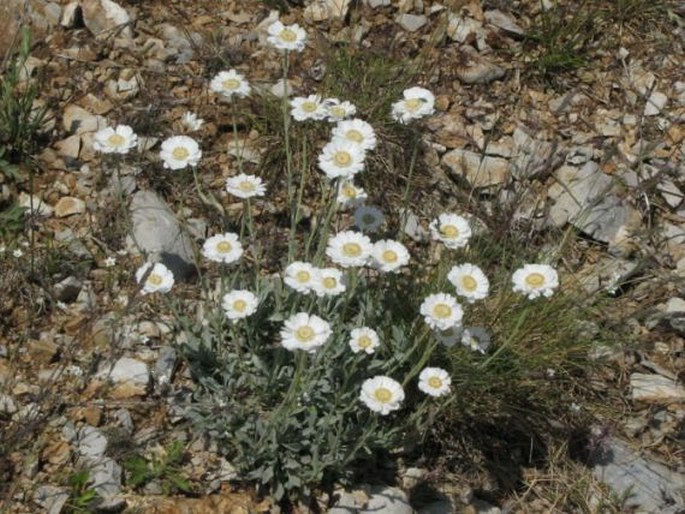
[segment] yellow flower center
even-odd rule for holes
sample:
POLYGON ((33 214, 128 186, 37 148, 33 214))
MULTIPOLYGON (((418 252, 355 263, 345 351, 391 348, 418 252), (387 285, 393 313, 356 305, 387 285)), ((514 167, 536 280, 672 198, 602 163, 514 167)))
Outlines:
POLYGON ((357 143, 361 143, 364 139, 362 133, 359 131, 355 129, 351 129, 346 132, 346 138, 351 141, 353 141, 357 143))
POLYGON ((334 106, 329 109, 329 111, 333 116, 341 118, 345 117, 346 113, 345 109, 339 106, 334 106))
POLYGON ((328 289, 332 289, 336 287, 337 283, 336 279, 332 277, 325 277, 322 281, 324 287, 328 289))
POLYGON ((538 288, 544 285, 545 281, 545 276, 540 273, 535 272, 530 274, 526 276, 525 281, 527 285, 534 288, 538 288))
POLYGON ((114 134, 110 135, 107 140, 108 144, 112 147, 122 147, 125 142, 125 138, 119 134, 114 134))
POLYGON ((188 150, 184 147, 176 147, 172 152, 172 157, 177 160, 184 160, 188 158, 190 154, 188 150))
POLYGON ((342 194, 346 197, 352 199, 356 198, 357 194, 356 190, 353 186, 349 185, 345 185, 342 190, 342 194))
POLYGON ((477 284, 477 282, 472 276, 468 275, 462 278, 462 285, 465 290, 469 291, 473 291, 477 289, 478 282, 477 284))
POLYGON ((450 317, 452 313, 452 309, 448 305, 444 304, 436 304, 433 309, 433 313, 435 317, 443 319, 450 317))
POLYGON ((376 218, 373 214, 369 213, 367 213, 362 216, 362 222, 366 225, 371 225, 375 224, 376 220, 376 218))
POLYGON ((358 346, 363 349, 369 348, 373 343, 372 339, 366 335, 362 335, 358 340, 358 346))
POLYGON ((381 403, 387 403, 391 401, 393 396, 391 391, 389 389, 381 387, 374 391, 374 395, 375 399, 381 403))
POLYGON ((280 39, 286 42, 291 43, 296 41, 297 37, 296 33, 292 30, 287 28, 284 28, 280 33, 279 35, 280 39))
POLYGON ((382 258, 384 262, 394 263, 398 260, 398 256, 397 253, 391 250, 385 250, 382 254, 382 258))
POLYGON ((306 283, 310 281, 311 279, 311 274, 307 271, 302 270, 297 272, 295 276, 296 280, 300 283, 306 283))
POLYGON ((230 243, 226 241, 222 241, 217 244, 216 248, 219 253, 229 253, 232 249, 232 247, 230 243))
POLYGON ((342 251, 345 256, 350 257, 357 257, 361 255, 362 251, 362 247, 357 243, 351 242, 349 243, 345 243, 342 247, 342 251))
POLYGON ((222 87, 227 90, 232 91, 238 89, 240 86, 240 81, 232 78, 233 79, 227 79, 222 82, 222 87))
POLYGON ((418 98, 411 98, 413 99, 406 100, 405 103, 405 107, 407 110, 412 112, 417 110, 424 102, 422 99, 418 98))
POLYGON ((315 336, 315 331, 311 327, 307 326, 303 326, 298 328, 295 332, 295 336, 299 341, 303 343, 307 343, 311 341, 315 336))
POLYGON ((150 274, 147 280, 148 283, 154 286, 158 286, 162 284, 163 280, 161 276, 159 274, 153 273, 151 274, 150 274))
POLYGON ((452 239, 456 238, 459 234, 459 232, 458 228, 453 225, 444 225, 440 227, 440 233, 445 237, 452 239))
POLYGON ((438 377, 433 376, 429 378, 427 382, 430 387, 434 389, 440 389, 443 385, 443 381, 438 377))
POLYGON ((318 106, 316 103, 309 101, 302 103, 301 107, 303 111, 304 111, 309 113, 314 112, 317 110, 318 106))
POLYGON ((247 181, 242 181, 238 186, 239 189, 244 192, 253 192, 255 189, 255 185, 250 181, 245 180, 247 181))
POLYGON ((233 305, 234 310, 241 313, 244 312, 247 307, 247 303, 245 300, 239 299, 234 302, 233 305))
POLYGON ((349 152, 343 151, 339 151, 335 153, 335 154, 333 159, 336 165, 343 167, 349 166, 352 162, 352 158, 349 152))

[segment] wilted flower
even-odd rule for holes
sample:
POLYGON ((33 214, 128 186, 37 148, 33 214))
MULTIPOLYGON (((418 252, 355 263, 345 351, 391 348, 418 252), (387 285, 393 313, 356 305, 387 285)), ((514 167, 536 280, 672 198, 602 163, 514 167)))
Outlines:
POLYGON ((484 354, 490 346, 491 340, 489 333, 482 327, 468 327, 463 330, 461 340, 462 344, 471 350, 476 351, 484 354))
POLYGON ((354 207, 364 203, 367 198, 367 195, 363 188, 357 186, 350 180, 340 181, 338 185, 338 192, 337 201, 343 208, 354 207))
POLYGON ((188 111, 182 116, 182 121, 183 125, 191 131, 196 131, 200 129, 204 123, 203 119, 197 117, 195 113, 188 111))
POLYGON ((366 235, 352 231, 343 231, 329 238, 326 250, 326 255, 335 263, 345 268, 363 266, 368 262, 373 247, 371 241, 366 235))
POLYGON ((369 409, 382 415, 386 415, 395 410, 399 409, 405 397, 401 384, 390 377, 380 375, 364 381, 361 388, 360 399, 369 409))
POLYGON ((243 255, 243 250, 237 234, 231 233, 225 233, 212 236, 205 241, 203 245, 202 252, 203 256, 208 259, 215 262, 222 262, 228 264, 236 261, 243 255))
POLYGON ((346 284, 342 272, 334 268, 322 268, 317 270, 316 277, 314 281, 313 288, 314 292, 320 297, 329 296, 335 296, 342 293, 346 290, 346 284))
POLYGON ((429 226, 430 231, 433 239, 441 241, 447 248, 454 249, 461 248, 467 245, 471 236, 471 229, 467 220, 464 218, 455 214, 441 214, 437 220, 433 220, 429 226))
POLYGON ((380 240, 375 243, 372 250, 372 255, 374 266, 382 272, 396 272, 404 265, 408 264, 410 257, 408 250, 403 244, 392 240, 380 240))
POLYGON ((280 21, 276 21, 267 28, 268 35, 267 41, 276 48, 284 50, 301 51, 304 49, 307 37, 306 32, 298 24, 284 25, 280 21))
POLYGON ((380 340, 375 330, 367 327, 362 327, 353 329, 350 334, 349 346, 354 353, 364 352, 371 355, 380 344, 380 340))
POLYGON ((291 316, 285 323, 280 332, 283 347, 290 351, 301 350, 311 353, 315 351, 326 342, 332 332, 328 323, 316 315, 311 315, 304 312, 300 312, 291 316))
POLYGON ((161 263, 148 263, 142 265, 136 272, 136 280, 139 284, 143 282, 142 294, 147 294, 157 292, 166 293, 170 291, 174 284, 174 277, 172 272, 165 266, 161 263))
POLYGON ((226 188, 227 192, 237 197, 245 199, 264 195, 267 190, 260 177, 259 177, 242 173, 233 177, 229 177, 226 181, 226 188))
POLYGON ((392 115, 395 120, 401 123, 407 123, 412 120, 421 118, 433 114, 435 97, 431 92, 424 88, 418 87, 413 87, 403 91, 403 99, 397 102, 392 105, 392 115))
POLYGON ((458 326, 461 322, 463 315, 463 310, 454 297, 450 295, 442 293, 428 295, 420 306, 420 312, 424 317, 426 322, 431 328, 444 331, 450 328, 458 326))
POLYGON ((372 150, 376 146, 377 142, 376 136, 372 126, 368 123, 360 119, 353 119, 339 122, 334 128, 332 132, 332 139, 339 138, 357 145, 364 151, 372 150))
POLYGON ((327 110, 320 96, 316 94, 305 97, 295 97, 290 101, 291 109, 291 114, 294 119, 298 121, 313 120, 323 120, 327 115, 327 110))
POLYGON ((296 261, 286 266, 284 280, 285 284, 298 292, 306 294, 313 290, 314 284, 317 279, 318 271, 314 266, 309 263, 300 261, 296 261))
POLYGON ((356 112, 356 107, 348 101, 341 101, 335 98, 328 98, 324 100, 324 104, 327 110, 328 116, 328 120, 333 122, 340 121, 354 115, 356 112))
POLYGON ((232 321, 245 318, 256 312, 258 305, 258 298, 251 292, 247 290, 233 290, 223 296, 222 303, 222 307, 227 318, 232 321))
POLYGON ((365 153, 360 147, 345 140, 335 139, 326 144, 323 148, 318 160, 319 167, 326 175, 330 179, 341 177, 346 179, 350 179, 357 173, 363 170, 364 164, 365 153))
POLYGON ((553 267, 543 264, 527 264, 515 271, 512 278, 514 292, 523 293, 529 299, 534 299, 540 296, 550 297, 559 284, 557 272, 553 267))
POLYGON ((377 232, 383 223, 384 221, 384 216, 381 210, 373 206, 359 206, 354 213, 355 224, 362 232, 373 233, 377 232))
POLYGON ((197 166, 202 156, 202 153, 197 142, 192 138, 183 135, 171 137, 162 142, 160 154, 160 158, 164 161, 164 167, 174 170, 182 169, 188 166, 197 166))
POLYGON ((418 386, 421 391, 431 396, 436 397, 444 396, 450 392, 451 378, 445 369, 434 367, 428 367, 423 369, 419 375, 419 382, 418 386))
POLYGON ((454 285, 458 295, 465 297, 469 303, 473 303, 477 300, 483 299, 487 297, 489 292, 489 280, 478 266, 470 264, 459 265, 453 266, 447 276, 448 281, 454 285))
POLYGON ((219 72, 210 82, 210 89, 211 91, 224 97, 230 99, 235 96, 241 98, 248 96, 251 90, 250 85, 243 75, 232 69, 231 70, 219 72))
POLYGON ((119 125, 114 128, 108 127, 99 131, 94 134, 93 148, 97 151, 104 153, 112 153, 125 154, 137 146, 138 138, 130 126, 124 125, 119 125))
POLYGON ((436 338, 441 344, 447 348, 453 347, 461 341, 462 334, 463 330, 460 324, 445 330, 435 330, 434 334, 436 338))

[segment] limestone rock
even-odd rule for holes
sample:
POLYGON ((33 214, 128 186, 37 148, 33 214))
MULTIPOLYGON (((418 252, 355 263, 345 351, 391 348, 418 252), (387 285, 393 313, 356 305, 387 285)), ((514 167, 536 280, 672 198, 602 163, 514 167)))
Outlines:
POLYGON ((630 383, 632 390, 632 400, 637 401, 655 403, 668 402, 685 401, 685 388, 669 378, 660 375, 640 373, 633 373, 630 378, 630 383))
POLYGON ((19 205, 27 210, 27 213, 32 213, 33 215, 44 216, 51 216, 53 213, 53 208, 34 195, 31 195, 21 192, 18 201, 19 205))
POLYGON ((149 383, 150 374, 147 364, 135 359, 127 357, 122 357, 115 363, 113 367, 107 366, 103 367, 97 374, 98 378, 106 378, 111 380, 116 383, 119 382, 131 382, 145 386, 149 383))
POLYGON ((63 114, 63 126, 66 131, 71 134, 80 135, 85 133, 97 131, 107 126, 107 122, 105 118, 93 114, 78 105, 70 104, 65 107, 63 114))
POLYGON ((644 110, 644 116, 654 116, 660 113, 665 106, 669 98, 664 94, 660 92, 655 90, 651 94, 647 100, 644 110))
POLYGON ((34 494, 33 499, 37 504, 44 508, 47 514, 60 514, 70 495, 68 491, 63 488, 49 485, 44 485, 37 488, 34 494))
POLYGON ((70 216, 76 214, 80 214, 85 212, 86 206, 84 201, 78 198, 68 196, 66 197, 62 197, 57 203, 54 208, 55 215, 60 218, 70 216))
POLYGON ((455 149, 445 154, 442 159, 442 164, 446 166, 455 174, 466 179, 472 187, 480 188, 503 185, 509 182, 510 177, 509 162, 505 159, 488 156, 482 156, 478 154, 467 150, 455 149))
POLYGON ((428 22, 428 18, 424 15, 404 14, 400 14, 395 21, 405 30, 409 32, 414 32, 418 30, 424 26, 428 22))
POLYGON ((502 78, 505 74, 505 70, 481 56, 474 50, 469 47, 464 48, 466 56, 465 63, 456 69, 456 75, 461 82, 468 84, 486 84, 502 78))
POLYGON ((131 18, 125 9, 112 0, 83 0, 81 4, 83 16, 83 21, 87 29, 94 35, 107 34, 113 33, 128 39, 132 38, 132 31, 130 26, 131 18))
POLYGON ((496 9, 483 12, 486 21, 511 35, 518 36, 524 36, 524 30, 519 26, 511 15, 496 9))
POLYGON ((367 503, 363 508, 359 510, 360 514, 412 514, 415 512, 409 503, 407 495, 400 489, 396 487, 382 486, 372 486, 369 490, 369 499, 367 503))

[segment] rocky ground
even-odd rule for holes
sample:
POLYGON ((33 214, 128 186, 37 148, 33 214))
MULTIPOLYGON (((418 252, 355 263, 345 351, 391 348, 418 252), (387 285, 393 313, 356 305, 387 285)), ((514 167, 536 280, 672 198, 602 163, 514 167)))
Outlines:
MULTIPOLYGON (((624 1, 625 17, 594 14, 595 26, 562 1, 564 23, 558 15, 543 25, 540 2, 390 0, 316 0, 295 5, 277 1, 185 0, 129 0, 31 1, 6 0, 0 8, 0 55, 4 55, 20 23, 30 19, 36 39, 25 75, 41 79, 41 99, 51 115, 44 128, 44 145, 24 170, 34 178, 17 183, 2 176, 2 202, 14 199, 33 210, 24 232, 3 241, 0 314, 0 505, 8 512, 75 511, 74 470, 87 468, 102 509, 136 512, 269 512, 277 507, 234 485, 235 470, 206 443, 189 432, 183 415, 190 382, 175 348, 171 322, 158 315, 154 302, 139 302, 132 274, 143 260, 130 236, 146 251, 164 250, 192 263, 192 239, 203 238, 211 221, 201 212, 179 212, 184 184, 170 184, 150 171, 160 139, 172 132, 188 109, 206 120, 200 136, 217 173, 205 178, 207 189, 222 184, 229 172, 227 108, 206 92, 209 77, 229 64, 243 71, 259 89, 277 91, 281 63, 265 44, 265 27, 278 18, 304 25, 311 40, 295 64, 290 87, 301 95, 313 92, 325 73, 321 52, 342 41, 398 59, 423 56, 418 80, 437 95, 437 114, 427 122, 420 184, 414 195, 417 221, 425 226, 433 205, 453 206, 457 188, 470 190, 490 212, 508 205, 513 221, 534 229, 575 227, 581 238, 565 264, 588 292, 607 291, 607 315, 630 327, 634 338, 621 347, 602 350, 608 366, 593 387, 606 401, 605 420, 596 429, 606 454, 589 476, 620 494, 632 483, 634 495, 625 503, 645 512, 685 512, 685 286, 685 77, 685 17, 676 3, 624 1), (170 497, 178 488, 163 474, 137 490, 124 481, 123 461, 132 446, 162 457, 170 441, 182 441, 188 450, 177 471, 192 486, 193 496, 170 497), (91 146, 95 130, 112 123, 130 123, 143 138, 139 150, 150 157, 123 165, 120 182, 91 146), (583 59, 573 67, 564 52, 551 51, 570 39, 574 42, 566 53, 583 59)), ((368 488, 342 495, 332 512, 452 512, 552 512, 556 506, 540 490, 556 471, 528 470, 526 489, 495 506, 482 501, 473 483, 455 473, 438 484, 446 497, 428 504, 408 506, 407 492, 430 471, 409 466, 397 488, 368 488)), ((255 164, 266 154, 263 135, 254 130, 240 135, 255 164)))

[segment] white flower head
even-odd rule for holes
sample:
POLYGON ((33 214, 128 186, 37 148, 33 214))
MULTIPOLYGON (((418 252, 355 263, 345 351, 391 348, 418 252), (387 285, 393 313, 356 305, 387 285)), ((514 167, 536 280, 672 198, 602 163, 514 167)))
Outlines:
POLYGON ((489 280, 478 266, 471 264, 454 265, 447 276, 448 281, 455 287, 458 295, 465 297, 469 303, 486 298, 489 293, 489 280))
POLYGON ((306 97, 295 97, 290 101, 292 117, 297 121, 314 120, 322 120, 326 118, 327 114, 326 106, 319 95, 314 94, 306 97))
POLYGON ((419 375, 419 381, 418 388, 423 392, 431 396, 436 397, 444 396, 450 392, 451 378, 445 369, 434 367, 425 367, 419 375))
POLYGON ((225 98, 230 99, 234 97, 244 98, 250 94, 251 88, 244 76, 233 69, 219 72, 210 82, 210 90, 215 93, 225 98))
POLYGON ((278 49, 293 51, 302 51, 305 47, 307 36, 306 32, 298 24, 286 25, 277 20, 266 29, 269 35, 267 39, 268 43, 278 49))
POLYGON ((368 122, 355 118, 356 119, 340 121, 334 128, 332 132, 332 139, 342 139, 359 146, 362 150, 366 151, 374 149, 377 143, 376 135, 373 128, 368 122))
POLYGON ((311 353, 315 351, 327 341, 332 332, 328 323, 316 315, 311 315, 304 312, 300 312, 291 316, 285 323, 280 332, 283 347, 290 351, 301 350, 311 353))
POLYGON ((457 325, 444 330, 435 330, 434 334, 436 338, 441 344, 447 348, 452 348, 460 342, 462 337, 463 329, 461 325, 457 325))
POLYGON ((223 296, 222 301, 222 307, 228 320, 234 321, 245 318, 256 312, 259 302, 257 296, 248 290, 233 290, 223 296))
POLYGON ((381 210, 373 206, 364 206, 356 207, 354 214, 355 225, 363 232, 368 233, 376 233, 384 222, 384 216, 381 210))
POLYGON ((355 207, 365 202, 367 198, 367 194, 363 188, 357 186, 350 180, 343 180, 338 183, 338 193, 336 201, 343 208, 355 207))
POLYGON ((419 87, 413 87, 403 91, 403 99, 397 102, 392 105, 392 117, 401 123, 405 124, 415 119, 419 119, 434 113, 434 107, 435 97, 429 90, 419 87))
POLYGON ((484 354, 490 346, 491 342, 490 336, 486 329, 482 327, 468 327, 463 330, 461 338, 461 343, 466 347, 473 351, 476 351, 484 354))
POLYGON ((372 255, 374 266, 382 272, 398 272, 401 267, 407 265, 410 259, 410 255, 406 247, 401 243, 391 240, 380 240, 375 243, 372 250, 372 255))
POLYGON ((359 146, 342 139, 334 139, 324 146, 321 153, 318 158, 318 163, 319 167, 325 174, 330 179, 341 177, 346 179, 350 179, 356 174, 364 169, 364 163, 365 153, 359 146))
POLYGON ((329 238, 326 250, 326 255, 335 263, 345 268, 352 267, 358 267, 366 265, 371 255, 373 246, 369 238, 365 235, 358 232, 350 231, 343 231, 329 238))
POLYGON ((464 218, 455 214, 441 214, 437 219, 432 221, 429 227, 433 239, 441 241, 447 248, 454 249, 465 247, 468 243, 472 233, 468 221, 464 218))
POLYGON ((103 267, 108 267, 106 268, 113 267, 116 265, 116 258, 111 256, 106 258, 105 258, 102 264, 103 267))
POLYGON ((335 122, 343 120, 356 114, 356 107, 350 101, 341 101, 335 98, 328 98, 324 100, 324 104, 327 110, 328 121, 335 122))
POLYGON ((346 290, 346 282, 345 278, 340 270, 333 268, 322 268, 317 270, 316 277, 313 286, 313 290, 319 297, 330 296, 336 296, 342 293, 346 290))
POLYGON ((137 146, 138 140, 137 136, 133 131, 131 127, 126 125, 119 125, 114 128, 108 127, 99 131, 94 134, 93 148, 98 152, 107 153, 125 154, 137 146))
POLYGON ((209 260, 229 264, 238 260, 243 255, 243 249, 237 234, 231 233, 225 233, 212 236, 206 240, 203 245, 202 252, 203 256, 209 260))
POLYGON ((553 267, 543 264, 527 264, 515 271, 512 278, 513 286, 513 291, 526 295, 528 299, 534 299, 540 296, 550 297, 559 285, 558 276, 556 271, 553 267))
POLYGON ((368 354, 372 354, 380 344, 380 340, 376 331, 368 327, 354 328, 350 334, 349 346, 354 353, 364 352, 368 354))
POLYGON ((13 257, 18 258, 22 257, 24 254, 24 253, 21 249, 17 248, 12 253, 13 257))
POLYGON ((226 188, 227 192, 237 197, 245 199, 260 196, 265 196, 266 188, 260 177, 259 177, 242 173, 233 177, 229 177, 226 181, 226 188))
POLYGON ((420 312, 424 317, 426 322, 431 328, 443 331, 456 326, 460 325, 463 317, 463 310, 454 297, 450 295, 442 293, 438 293, 427 296, 420 307, 420 312))
POLYGON ((142 294, 147 294, 157 292, 166 293, 170 291, 174 284, 174 277, 172 272, 165 266, 161 263, 148 263, 142 265, 136 272, 136 280, 139 284, 143 282, 142 294))
POLYGON ((312 291, 317 280, 318 271, 312 264, 300 261, 295 261, 287 266, 284 272, 284 281, 286 285, 298 292, 306 294, 312 291))
POLYGON ((183 125, 190 131, 196 131, 200 129, 204 123, 204 120, 200 118, 194 112, 188 111, 183 114, 182 121, 183 125))
POLYGON ((361 388, 360 399, 369 409, 382 415, 386 415, 393 411, 397 410, 401 407, 401 403, 405 397, 401 384, 390 377, 380 375, 364 381, 361 388))
POLYGON ((164 167, 173 170, 177 170, 185 168, 188 166, 197 166, 202 156, 202 153, 197 142, 192 138, 183 135, 179 136, 173 136, 163 141, 161 146, 160 157, 164 162, 164 167))

